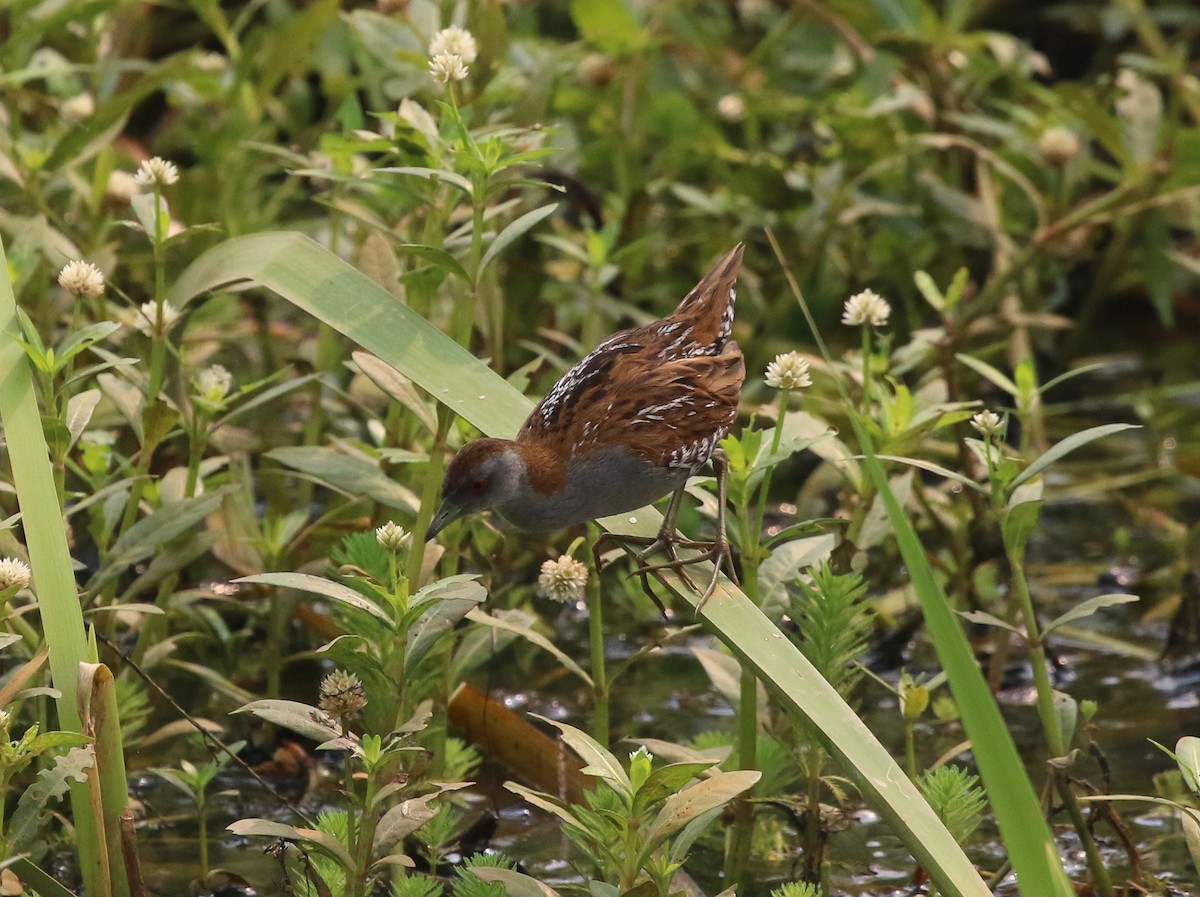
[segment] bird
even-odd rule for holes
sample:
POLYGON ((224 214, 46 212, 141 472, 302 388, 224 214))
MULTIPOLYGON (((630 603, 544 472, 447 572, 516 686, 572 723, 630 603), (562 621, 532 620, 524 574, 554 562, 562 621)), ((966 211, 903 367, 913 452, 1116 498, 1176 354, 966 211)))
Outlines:
POLYGON ((442 486, 442 501, 427 530, 427 539, 433 539, 452 521, 489 508, 513 528, 525 531, 550 531, 641 508, 665 496, 673 496, 656 537, 609 536, 617 541, 645 546, 636 556, 644 590, 658 603, 646 580, 646 574, 674 568, 695 592, 700 590, 682 568, 708 559, 714 566, 712 578, 696 606, 697 612, 715 591, 722 565, 736 582, 724 518, 727 464, 718 446, 735 421, 745 370, 741 348, 731 340, 737 281, 745 247, 740 242, 715 264, 669 315, 646 325, 615 333, 568 370, 530 413, 514 440, 482 437, 465 444, 449 462, 442 486), (708 542, 689 540, 676 534, 676 521, 686 482, 711 460, 716 473, 719 505, 717 538, 708 542), (651 566, 647 560, 662 549, 670 561, 651 566), (701 549, 700 553, 679 558, 678 548, 701 549))

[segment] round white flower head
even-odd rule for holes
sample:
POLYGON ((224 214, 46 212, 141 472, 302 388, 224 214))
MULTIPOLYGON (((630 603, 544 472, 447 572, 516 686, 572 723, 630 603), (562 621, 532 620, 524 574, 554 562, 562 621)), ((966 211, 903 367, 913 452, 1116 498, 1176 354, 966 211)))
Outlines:
POLYGON ((168 186, 176 183, 179 178, 178 168, 172 163, 157 156, 142 162, 135 176, 136 182, 142 186, 168 186))
POLYGON ((428 51, 431 58, 443 54, 458 55, 467 66, 478 59, 478 52, 476 40, 470 32, 457 26, 450 26, 437 32, 430 42, 428 51))
POLYGON ((233 376, 223 365, 214 364, 198 373, 195 383, 199 397, 210 404, 216 405, 223 402, 233 385, 233 376))
POLYGON ((468 69, 461 56, 449 53, 441 53, 433 56, 429 63, 430 73, 434 80, 443 83, 448 83, 452 81, 460 81, 467 77, 468 69))
POLYGON ((567 555, 563 555, 558 558, 543 562, 538 581, 538 594, 561 603, 577 601, 583 597, 588 578, 588 571, 583 563, 567 555))
POLYGON ((889 303, 872 290, 867 289, 852 296, 845 302, 842 323, 851 326, 869 325, 875 327, 882 327, 886 325, 891 311, 889 303))
POLYGON ((719 115, 727 121, 734 122, 741 121, 746 115, 746 104, 742 94, 730 93, 723 96, 718 100, 716 108, 719 115))
MULTIPOLYGON (((157 322, 157 309, 154 301, 150 301, 141 305, 133 320, 133 326, 141 332, 149 336, 154 334, 157 322)), ((164 301, 162 306, 163 332, 167 333, 183 314, 168 302, 164 301)))
POLYGON ((61 270, 58 276, 58 283, 69 292, 77 296, 99 297, 105 290, 105 280, 102 272, 93 264, 80 260, 73 260, 65 265, 61 270))
POLYGON ((809 363, 797 352, 790 352, 777 355, 775 359, 768 364, 765 375, 765 381, 769 387, 779 389, 791 389, 808 387, 812 385, 809 363))
POLYGON ((386 549, 396 552, 408 545, 411 540, 411 534, 390 520, 375 530, 377 542, 386 549))
POLYGON ((988 438, 994 434, 1000 429, 1002 422, 1001 417, 991 410, 985 410, 978 413, 971 418, 971 424, 974 429, 986 438, 988 438))
POLYGON ((338 669, 326 676, 320 683, 318 708, 333 718, 339 719, 357 714, 367 703, 364 686, 354 673, 338 669))
POLYGON ((1081 147, 1078 137, 1070 129, 1060 126, 1055 126, 1044 131, 1039 138, 1037 145, 1038 152, 1043 161, 1052 166, 1062 168, 1079 154, 1081 147))
POLYGON ((7 589, 15 585, 21 588, 27 587, 31 580, 31 571, 28 565, 15 558, 7 557, 0 560, 0 590, 7 589))

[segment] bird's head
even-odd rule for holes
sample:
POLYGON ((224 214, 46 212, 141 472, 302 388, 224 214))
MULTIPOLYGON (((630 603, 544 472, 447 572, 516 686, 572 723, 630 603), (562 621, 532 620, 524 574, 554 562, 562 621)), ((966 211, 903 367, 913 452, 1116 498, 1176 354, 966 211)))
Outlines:
POLYGON ((493 438, 480 438, 469 443, 458 452, 448 466, 443 483, 441 505, 431 521, 426 538, 433 539, 450 523, 464 516, 494 507, 508 499, 520 488, 525 464, 513 441, 493 438))

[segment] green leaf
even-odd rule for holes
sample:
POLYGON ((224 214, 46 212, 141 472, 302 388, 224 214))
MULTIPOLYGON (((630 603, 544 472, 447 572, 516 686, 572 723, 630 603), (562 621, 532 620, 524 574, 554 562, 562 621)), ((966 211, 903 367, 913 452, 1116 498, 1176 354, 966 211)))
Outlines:
POLYGON ((466 270, 456 258, 444 249, 418 244, 404 243, 396 247, 399 251, 415 255, 465 283, 470 283, 470 278, 466 270))
MULTIPOLYGON (((923 459, 884 454, 875 456, 882 460, 897 462, 928 471, 959 483, 983 494, 987 493, 987 487, 958 472, 932 462, 923 459)), ((859 460, 865 456, 856 456, 859 460)))
POLYGON ((357 591, 345 585, 315 575, 283 572, 251 575, 234 580, 235 583, 253 583, 308 592, 322 596, 365 612, 391 627, 392 620, 388 612, 374 603, 357 591))
POLYGON ((463 191, 468 198, 472 195, 473 189, 470 180, 454 172, 424 167, 386 167, 375 170, 379 173, 393 173, 425 179, 436 183, 443 181, 452 185, 463 191))
POLYGON ((342 737, 342 732, 340 726, 308 704, 286 700, 257 700, 246 704, 238 708, 234 713, 250 713, 319 743, 327 742, 342 737))
POLYGON ((1064 439, 1035 460, 1012 480, 1011 486, 1015 487, 1037 475, 1052 464, 1086 444, 1116 433, 1132 429, 1138 429, 1139 425, 1118 423, 1099 426, 1082 431, 1064 439))
POLYGON ((352 873, 355 867, 353 859, 344 845, 332 835, 313 829, 304 829, 260 818, 248 818, 235 821, 225 829, 240 836, 257 836, 302 842, 311 845, 339 862, 346 871, 352 873))
POLYGON ((266 456, 296 470, 303 471, 319 481, 349 496, 357 497, 367 495, 384 506, 415 514, 419 502, 416 496, 386 475, 375 460, 347 453, 334 448, 323 446, 286 446, 268 451, 266 456))
POLYGON ((1015 398, 1019 395, 1018 387, 1014 381, 993 366, 969 355, 960 353, 955 356, 958 361, 975 371, 1001 389, 1015 398))
POLYGON ((1016 634, 1024 639, 1025 633, 1015 626, 999 618, 992 614, 982 611, 958 611, 959 615, 965 619, 976 624, 996 627, 1007 630, 1016 634))
POLYGON ((473 622, 496 629, 509 632, 519 636, 550 654, 565 668, 577 677, 590 688, 593 684, 590 675, 569 656, 544 636, 527 626, 474 609, 466 617, 473 622))
POLYGON ((667 800, 647 831, 644 851, 647 855, 655 849, 668 837, 698 816, 723 805, 750 788, 762 777, 758 770, 739 770, 730 772, 722 772, 703 780, 681 792, 674 795, 667 800))
POLYGON ((1048 634, 1054 629, 1092 615, 1103 608, 1136 602, 1139 600, 1138 596, 1127 594, 1106 594, 1087 599, 1054 619, 1043 627, 1042 632, 1043 636, 1048 634))
POLYGON ((480 277, 490 264, 512 243, 557 209, 559 203, 551 203, 533 210, 517 218, 500 231, 491 243, 481 259, 479 268, 480 277))
POLYGON ((536 714, 531 714, 534 718, 539 719, 559 729, 564 742, 575 751, 586 764, 582 773, 598 777, 608 782, 618 793, 627 798, 632 795, 632 783, 614 755, 597 742, 589 735, 576 727, 536 714))
POLYGON ((1042 502, 1038 501, 1027 501, 1010 508, 1004 513, 1001 526, 1004 543, 1010 554, 1015 554, 1023 552, 1030 537, 1036 528, 1042 502))
POLYGON ((638 814, 664 798, 681 791, 687 783, 718 763, 714 760, 671 763, 655 769, 635 794, 634 813, 638 814))
POLYGON ((507 868, 481 865, 469 867, 471 873, 486 882, 498 882, 504 885, 509 897, 560 897, 559 893, 549 886, 530 876, 507 868))

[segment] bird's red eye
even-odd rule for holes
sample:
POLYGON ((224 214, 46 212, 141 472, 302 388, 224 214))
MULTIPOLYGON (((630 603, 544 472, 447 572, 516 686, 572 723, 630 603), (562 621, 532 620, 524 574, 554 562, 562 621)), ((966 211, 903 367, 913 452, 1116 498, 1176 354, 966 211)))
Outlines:
POLYGON ((470 485, 470 492, 478 494, 483 492, 486 490, 488 483, 487 479, 482 477, 474 480, 470 485))

